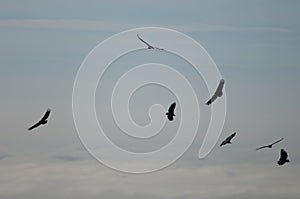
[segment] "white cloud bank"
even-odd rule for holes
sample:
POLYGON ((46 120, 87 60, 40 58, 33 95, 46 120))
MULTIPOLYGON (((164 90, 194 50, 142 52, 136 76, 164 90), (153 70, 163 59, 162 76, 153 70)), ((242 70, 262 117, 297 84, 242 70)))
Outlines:
POLYGON ((1 173, 0 184, 0 198, 6 199, 59 198, 85 199, 102 198, 108 199, 113 198, 157 198, 164 199, 179 198, 226 199, 239 198, 248 199, 252 198, 275 199, 279 198, 294 199, 298 198, 300 194, 299 186, 300 182, 300 165, 295 165, 291 164, 280 167, 274 164, 260 165, 256 164, 222 165, 204 165, 199 163, 199 167, 192 167, 177 168, 173 166, 158 172, 142 175, 130 175, 117 172, 100 165, 95 161, 88 160, 68 161, 53 159, 34 161, 25 158, 19 159, 11 157, 1 160, 0 173, 1 173))

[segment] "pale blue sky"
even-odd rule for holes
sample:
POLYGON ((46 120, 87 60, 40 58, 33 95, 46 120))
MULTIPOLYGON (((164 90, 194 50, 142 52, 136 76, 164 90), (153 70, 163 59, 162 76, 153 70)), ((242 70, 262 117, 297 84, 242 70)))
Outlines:
MULTIPOLYGON (((295 199, 299 197, 299 175, 300 163, 299 146, 300 96, 299 92, 300 64, 299 58, 300 34, 300 1, 259 0, 179 1, 166 0, 160 1, 141 1, 135 0, 121 1, 44 1, 30 0, 26 1, 0 0, 0 107, 0 198, 117 198, 197 198, 220 199, 234 198, 245 199, 256 198, 269 199, 295 199), (237 129, 238 133, 235 144, 222 150, 216 147, 206 160, 197 160, 197 154, 206 129, 200 129, 196 140, 189 151, 176 163, 170 167, 152 174, 134 176, 116 172, 96 162, 81 145, 74 126, 71 107, 73 82, 80 66, 86 55, 99 43, 113 34, 132 28, 155 26, 175 29, 193 38, 205 48, 214 60, 226 82, 227 108, 227 117, 221 139, 237 129), (53 115, 48 125, 31 134, 25 129, 49 107, 53 109, 53 115), (286 139, 272 150, 257 153, 253 150, 258 145, 270 142, 282 136, 286 139), (291 156, 291 163, 281 168, 276 165, 279 148, 286 148, 291 156)), ((209 96, 201 78, 190 69, 182 70, 177 59, 162 59, 154 52, 148 52, 138 54, 148 58, 139 58, 132 56, 138 64, 152 59, 172 64, 190 79, 200 102, 205 101, 209 96)), ((135 118, 142 123, 148 119, 144 117, 142 107, 151 105, 151 101, 136 93, 137 108, 132 110, 135 118)), ((104 81, 103 85, 113 84, 112 76, 120 75, 121 65, 133 60, 129 59, 115 67, 104 81)), ((121 145, 132 149, 143 150, 149 146, 140 144, 129 146, 127 138, 117 141, 121 145)), ((199 123, 205 126, 209 117, 209 109, 201 104, 203 120, 199 123)), ((149 95, 164 95, 162 89, 148 88, 149 95)), ((174 98, 168 93, 161 98, 164 105, 174 98)), ((106 105, 99 98, 98 113, 106 105)), ((158 147, 169 137, 166 136, 156 142, 158 147)), ((116 130, 107 117, 107 128, 116 130)))

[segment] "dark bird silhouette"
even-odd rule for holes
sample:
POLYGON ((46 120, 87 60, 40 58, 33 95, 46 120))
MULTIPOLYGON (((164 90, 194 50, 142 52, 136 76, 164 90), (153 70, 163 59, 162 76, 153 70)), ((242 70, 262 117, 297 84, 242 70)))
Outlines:
POLYGON ((231 144, 231 141, 234 136, 235 138, 236 132, 235 132, 229 136, 223 141, 222 142, 220 145, 220 147, 227 144, 231 144))
POLYGON ((288 156, 287 152, 283 149, 281 149, 280 154, 280 158, 277 163, 278 165, 282 165, 286 163, 291 162, 287 159, 288 157, 288 156))
POLYGON ((175 102, 171 104, 169 108, 167 114, 166 112, 167 118, 170 120, 168 121, 173 121, 173 117, 177 115, 174 114, 174 111, 176 106, 176 102, 175 102))
POLYGON ((144 43, 145 44, 146 44, 148 49, 153 49, 164 50, 164 49, 156 47, 153 46, 148 43, 144 40, 137 34, 138 39, 144 43))
POLYGON ((224 86, 225 80, 223 79, 221 79, 217 88, 215 92, 211 98, 206 102, 206 105, 209 105, 217 99, 217 97, 221 97, 223 94, 222 90, 224 86))
POLYGON ((47 118, 48 120, 51 111, 52 110, 48 109, 47 110, 42 118, 43 119, 41 119, 35 124, 28 128, 29 131, 34 129, 40 126, 40 125, 44 125, 48 122, 47 118))
POLYGON ((278 143, 282 141, 284 139, 282 138, 268 145, 265 145, 255 149, 258 150, 265 148, 272 148, 273 145, 278 143))

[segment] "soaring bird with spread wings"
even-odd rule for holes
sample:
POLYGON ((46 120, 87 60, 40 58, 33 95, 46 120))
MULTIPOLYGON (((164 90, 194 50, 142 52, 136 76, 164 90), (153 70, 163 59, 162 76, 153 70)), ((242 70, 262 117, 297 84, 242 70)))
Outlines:
POLYGON ((281 149, 280 154, 280 158, 277 163, 278 165, 282 165, 289 162, 291 161, 287 159, 288 157, 288 156, 287 152, 283 149, 281 149))
POLYGON ((255 150, 259 150, 265 148, 272 148, 273 145, 278 143, 282 141, 284 139, 282 138, 268 145, 265 145, 258 148, 255 150))
POLYGON ((220 145, 221 146, 228 144, 232 144, 231 143, 232 138, 236 136, 236 132, 235 132, 229 136, 223 141, 222 142, 220 145))
POLYGON ((148 49, 155 49, 160 50, 164 50, 164 49, 156 47, 153 46, 148 43, 144 40, 137 34, 138 39, 144 43, 145 44, 146 44, 148 49))
POLYGON ((167 118, 170 120, 168 121, 173 121, 173 117, 177 115, 174 114, 174 111, 176 106, 176 102, 175 102, 171 104, 169 108, 167 114, 166 112, 167 118))
POLYGON ((40 126, 41 125, 45 125, 48 121, 49 116, 51 111, 52 110, 48 109, 47 110, 43 117, 35 124, 28 128, 29 131, 34 129, 40 126))
POLYGON ((215 92, 211 98, 206 102, 206 105, 209 105, 217 99, 217 97, 221 97, 223 95, 223 91, 222 91, 224 86, 225 80, 223 79, 221 79, 217 88, 215 92))

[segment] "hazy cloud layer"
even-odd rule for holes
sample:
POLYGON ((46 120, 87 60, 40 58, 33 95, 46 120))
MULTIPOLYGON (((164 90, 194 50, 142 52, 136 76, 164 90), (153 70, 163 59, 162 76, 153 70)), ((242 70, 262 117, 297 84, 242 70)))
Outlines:
POLYGON ((50 198, 56 197, 69 198, 116 198, 146 198, 150 197, 159 198, 180 198, 185 196, 191 198, 249 198, 253 197, 272 198, 286 198, 293 199, 298 197, 300 193, 298 186, 300 182, 299 165, 288 165, 284 168, 273 164, 248 164, 200 165, 194 168, 186 167, 177 167, 172 166, 166 170, 144 175, 132 175, 116 172, 100 165, 95 161, 88 160, 75 162, 67 160, 62 162, 54 159, 48 159, 44 162, 25 159, 21 162, 12 158, 1 162, 0 170, 1 174, 0 185, 1 183, 0 194, 1 198, 33 198, 37 197, 50 198))

